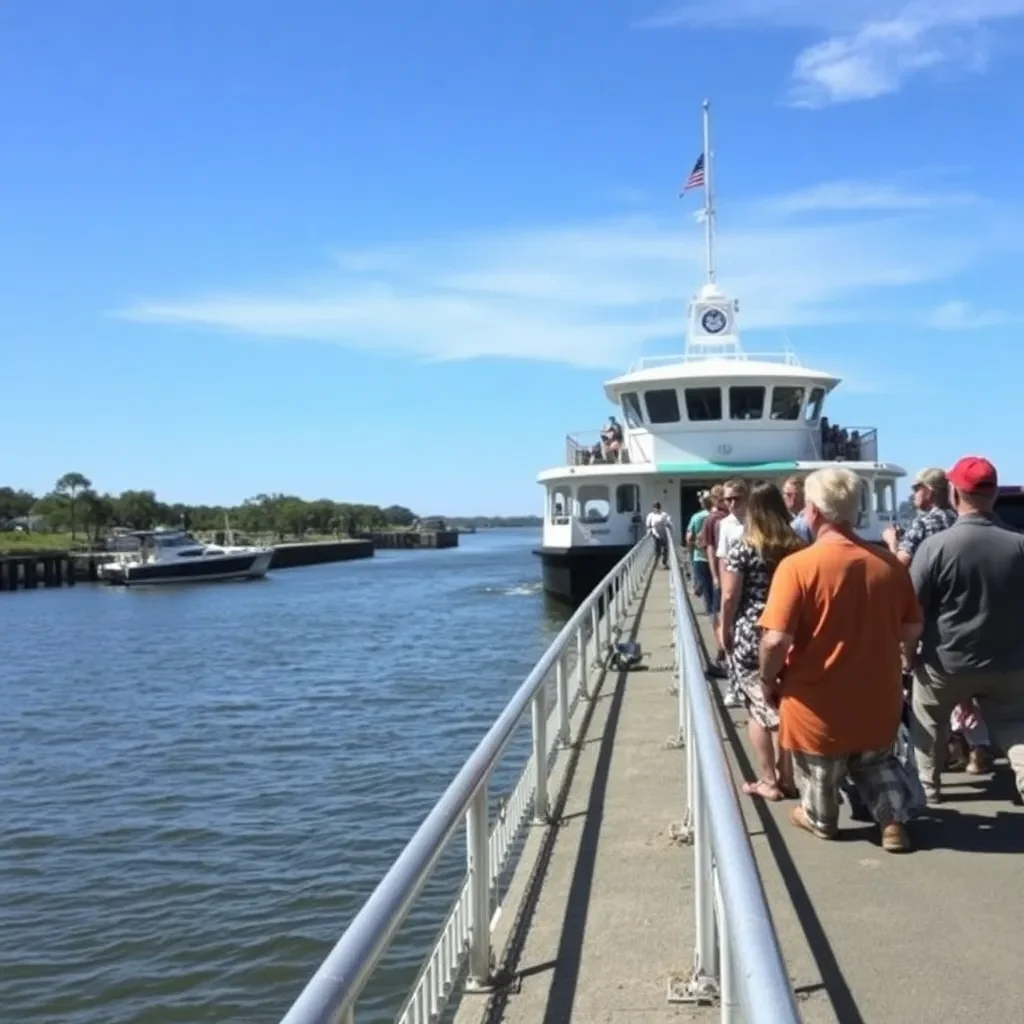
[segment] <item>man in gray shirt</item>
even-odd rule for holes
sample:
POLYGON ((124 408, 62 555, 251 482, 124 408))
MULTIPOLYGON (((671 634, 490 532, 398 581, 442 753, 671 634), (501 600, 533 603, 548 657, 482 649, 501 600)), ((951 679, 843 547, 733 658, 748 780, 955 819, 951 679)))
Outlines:
POLYGON ((1024 628, 1021 623, 1020 603, 1024 595, 1024 534, 1005 527, 992 513, 997 491, 997 469, 986 459, 970 455, 958 461, 947 475, 958 517, 951 527, 923 540, 909 569, 926 622, 914 674, 912 732, 919 775, 930 804, 941 800, 939 765, 935 753, 945 751, 950 713, 958 705, 976 697, 995 744, 1007 754, 1020 791, 1024 794, 1024 628))

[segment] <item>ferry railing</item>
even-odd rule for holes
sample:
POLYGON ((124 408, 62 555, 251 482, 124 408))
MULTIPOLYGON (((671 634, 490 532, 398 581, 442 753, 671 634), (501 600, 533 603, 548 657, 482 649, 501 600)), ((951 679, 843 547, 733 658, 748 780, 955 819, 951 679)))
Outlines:
POLYGON ((548 778, 556 749, 569 747, 571 717, 577 700, 590 700, 590 668, 601 668, 633 600, 637 597, 653 555, 653 538, 645 535, 607 575, 570 618, 475 749, 282 1020, 282 1024, 355 1024, 358 999, 446 850, 453 844, 461 823, 465 823, 467 872, 456 900, 443 923, 438 938, 397 1018, 400 1024, 432 1024, 443 1011, 464 971, 464 991, 488 991, 496 987, 490 939, 493 894, 529 816, 538 824, 549 824, 548 778), (489 784, 494 768, 526 715, 532 722, 532 752, 511 794, 499 810, 492 830, 489 820, 489 784), (556 708, 548 715, 548 684, 554 672, 556 708), (570 669, 569 654, 577 655, 570 669))
POLYGON ((594 454, 601 451, 601 430, 581 431, 566 435, 566 465, 612 464, 645 463, 649 461, 638 445, 630 446, 629 437, 625 436, 618 454, 606 456, 594 454))
POLYGON ((686 753, 687 809, 680 836, 694 848, 694 878, 695 934, 694 967, 680 1000, 699 1003, 719 1000, 722 1022, 750 1024, 799 1024, 800 1019, 723 744, 697 644, 696 628, 685 593, 682 571, 675 545, 669 545, 679 703, 679 736, 686 753))

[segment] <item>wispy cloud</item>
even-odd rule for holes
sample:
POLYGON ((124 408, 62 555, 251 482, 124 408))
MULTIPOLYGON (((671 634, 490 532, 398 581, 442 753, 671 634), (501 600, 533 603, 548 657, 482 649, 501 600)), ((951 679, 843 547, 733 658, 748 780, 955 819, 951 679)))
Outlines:
POLYGON ((787 99, 794 106, 816 108, 831 104, 872 99, 898 91, 907 79, 927 71, 978 72, 988 65, 993 44, 992 27, 1003 20, 1024 18, 1024 0, 831 0, 827 4, 809 0, 695 0, 654 14, 638 24, 643 28, 708 27, 727 29, 760 28, 803 28, 825 33, 825 37, 802 50, 795 58, 787 99))
MULTIPOLYGON (((652 341, 681 346, 687 285, 700 280, 703 249, 699 230, 683 234, 676 223, 633 217, 454 238, 413 241, 405 246, 338 252, 328 273, 314 267, 306 287, 237 294, 222 293, 136 301, 117 315, 140 322, 222 330, 277 340, 308 340, 447 361, 488 356, 552 361, 591 367, 619 367, 652 341)), ((721 232, 719 250, 723 281, 742 301, 744 328, 764 329, 869 321, 885 303, 899 304, 898 288, 950 281, 1015 236, 979 215, 968 223, 944 216, 939 199, 898 192, 885 185, 844 181, 750 205, 741 228, 721 232), (860 209, 861 217, 823 215, 821 211, 860 209)))
POLYGON ((977 308, 970 303, 962 300, 949 300, 926 312, 923 318, 924 326, 943 331, 970 331, 1018 324, 1022 323, 1022 318, 997 309, 985 308, 977 308))
POLYGON ((761 205, 765 212, 783 216, 823 212, 916 211, 942 208, 947 209, 977 204, 981 201, 976 195, 966 192, 930 192, 912 189, 892 183, 841 180, 822 183, 766 200, 761 205))

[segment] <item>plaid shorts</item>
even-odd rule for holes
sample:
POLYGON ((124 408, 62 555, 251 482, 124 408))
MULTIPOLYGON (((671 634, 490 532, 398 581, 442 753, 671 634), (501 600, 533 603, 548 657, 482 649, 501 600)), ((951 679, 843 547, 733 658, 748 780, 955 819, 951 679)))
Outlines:
POLYGON ((794 751, 792 757, 795 782, 800 792, 801 804, 810 824, 831 836, 837 831, 839 813, 839 786, 848 774, 875 819, 881 825, 906 822, 908 798, 904 772, 891 747, 880 750, 831 757, 794 751))

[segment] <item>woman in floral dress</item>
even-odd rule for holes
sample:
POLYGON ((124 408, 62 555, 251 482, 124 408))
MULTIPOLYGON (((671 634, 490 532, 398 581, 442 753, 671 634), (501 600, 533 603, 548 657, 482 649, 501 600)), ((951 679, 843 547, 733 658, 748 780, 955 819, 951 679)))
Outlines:
POLYGON ((729 655, 747 706, 749 735, 757 756, 759 779, 744 786, 745 793, 774 801, 795 794, 788 760, 782 751, 777 751, 774 737, 779 723, 777 710, 765 702, 759 678, 759 656, 761 632, 758 622, 764 608, 773 575, 782 559, 803 547, 804 543, 792 529, 790 515, 780 491, 773 483, 757 485, 751 492, 746 513, 743 538, 730 547, 722 567, 722 600, 719 642, 729 655))

